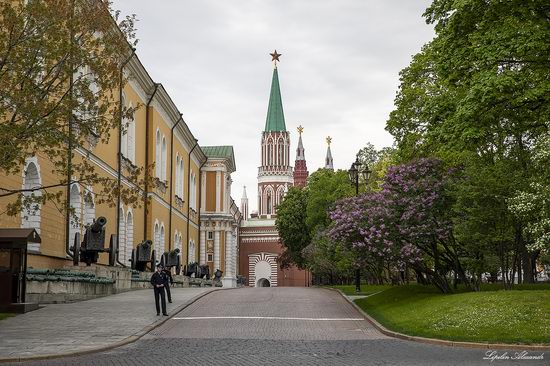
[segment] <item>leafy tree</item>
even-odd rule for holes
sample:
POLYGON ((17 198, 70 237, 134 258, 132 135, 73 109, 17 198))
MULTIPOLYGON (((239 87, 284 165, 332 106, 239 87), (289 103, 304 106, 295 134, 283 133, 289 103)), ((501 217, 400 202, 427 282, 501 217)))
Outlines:
POLYGON ((550 173, 548 169, 550 165, 550 134, 546 134, 538 142, 535 148, 534 157, 536 172, 532 179, 528 188, 524 191, 517 192, 515 196, 510 199, 508 203, 511 210, 518 216, 527 222, 526 231, 533 240, 529 249, 536 251, 541 251, 550 252, 550 173))
MULTIPOLYGON (((83 186, 92 185, 99 186, 96 191, 97 203, 112 203, 119 192, 115 179, 103 177, 96 173, 93 165, 86 160, 75 159, 74 149, 78 147, 92 148, 98 141, 105 144, 110 141, 112 131, 118 128, 122 118, 131 119, 134 111, 122 106, 118 97, 118 90, 126 81, 120 77, 120 68, 132 53, 131 49, 136 43, 133 16, 123 19, 117 25, 110 13, 113 12, 110 3, 104 1, 82 0, 21 1, 4 1, 0 3, 0 122, 0 171, 4 175, 19 174, 27 157, 35 155, 47 156, 55 174, 59 175, 59 182, 50 186, 34 187, 26 190, 9 188, 0 183, 0 197, 12 197, 6 213, 14 215, 20 212, 21 206, 28 206, 35 202, 44 203, 49 200, 60 203, 64 198, 61 188, 68 184, 68 177, 76 177, 75 181, 83 186)), ((125 202, 139 203, 135 190, 123 188, 120 193, 125 202)), ((143 169, 132 168, 127 171, 127 179, 137 183, 143 169)))
POLYGON ((354 187, 350 184, 347 171, 340 170, 336 171, 325 169, 320 169, 309 176, 307 188, 308 192, 308 196, 306 208, 307 215, 306 224, 311 236, 315 236, 317 232, 329 226, 330 222, 328 214, 329 210, 334 202, 341 198, 354 195, 354 187))
POLYGON ((302 253, 303 249, 309 245, 311 240, 311 236, 306 224, 306 208, 308 197, 308 191, 299 187, 291 187, 286 194, 283 200, 277 208, 276 226, 283 245, 285 250, 280 260, 281 269, 294 264, 300 268, 304 268, 305 262, 302 253))
POLYGON ((391 167, 385 177, 381 191, 350 198, 339 201, 331 215, 333 222, 329 235, 332 239, 356 250, 364 262, 378 267, 383 260, 396 270, 403 270, 408 263, 418 274, 422 274, 443 292, 452 292, 446 276, 452 269, 463 282, 470 284, 459 258, 460 244, 454 239, 450 208, 454 202, 448 191, 449 182, 454 179, 455 171, 446 168, 442 161, 434 159, 421 159, 407 164, 391 167))
MULTIPOLYGON (((506 208, 506 200, 514 195, 515 190, 526 191, 528 183, 535 172, 532 149, 539 136, 547 131, 550 118, 550 98, 548 76, 550 69, 550 45, 547 41, 550 37, 549 17, 550 9, 546 2, 528 1, 435 0, 424 14, 428 23, 435 25, 436 37, 415 56, 409 66, 401 72, 401 83, 395 102, 396 106, 387 123, 387 129, 396 137, 399 161, 407 161, 416 157, 437 156, 452 164, 464 166, 468 178, 464 187, 457 189, 459 203, 469 214, 457 217, 459 239, 472 249, 477 245, 481 264, 484 253, 499 251, 502 262, 512 250, 513 266, 527 283, 534 280, 534 265, 538 252, 529 252, 529 238, 524 234, 525 217, 511 215, 506 208), (483 224, 488 216, 490 230, 483 229, 483 224)), ((508 273, 508 265, 501 268, 503 277, 508 273)), ((480 274, 482 266, 474 271, 480 274)))

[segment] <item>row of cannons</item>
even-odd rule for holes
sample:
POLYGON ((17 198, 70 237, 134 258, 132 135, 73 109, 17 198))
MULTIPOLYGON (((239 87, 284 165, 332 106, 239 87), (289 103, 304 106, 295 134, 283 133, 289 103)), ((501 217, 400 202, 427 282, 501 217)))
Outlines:
MULTIPOLYGON (((117 238, 115 234, 112 234, 109 241, 109 246, 105 248, 105 227, 108 220, 104 217, 98 217, 93 223, 87 226, 82 241, 80 233, 75 233, 74 241, 72 246, 66 250, 67 254, 72 258, 75 266, 81 262, 85 263, 89 266, 93 263, 97 263, 99 258, 99 253, 108 253, 109 258, 108 262, 110 266, 114 266, 118 264, 124 267, 129 267, 123 263, 119 262, 119 251, 117 245, 117 238)), ((200 265, 196 262, 190 263, 182 268, 180 250, 177 248, 171 251, 162 253, 158 262, 157 255, 151 240, 143 240, 132 251, 130 260, 130 268, 134 270, 154 272, 157 264, 160 264, 169 269, 175 268, 175 273, 178 275, 182 273, 190 277, 211 279, 210 270, 209 265, 200 265)), ((214 272, 214 279, 219 280, 223 274, 219 269, 214 272)))

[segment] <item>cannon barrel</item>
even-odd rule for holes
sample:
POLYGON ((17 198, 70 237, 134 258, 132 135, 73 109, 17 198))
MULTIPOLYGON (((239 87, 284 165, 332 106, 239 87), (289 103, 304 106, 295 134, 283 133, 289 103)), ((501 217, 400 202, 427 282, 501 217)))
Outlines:
POLYGON ((177 254, 181 253, 180 252, 180 250, 181 249, 177 248, 173 251, 177 254))
POLYGON ((107 223, 107 219, 105 217, 101 216, 97 218, 91 226, 90 228, 92 232, 99 233, 107 223))

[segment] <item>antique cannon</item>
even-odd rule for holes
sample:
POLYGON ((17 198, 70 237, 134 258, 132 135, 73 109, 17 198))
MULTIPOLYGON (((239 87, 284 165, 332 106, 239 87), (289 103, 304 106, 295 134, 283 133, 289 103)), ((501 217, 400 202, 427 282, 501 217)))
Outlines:
POLYGON ((108 220, 104 217, 100 216, 91 224, 86 226, 86 228, 83 240, 80 243, 80 234, 76 232, 74 245, 71 247, 74 265, 78 265, 79 261, 84 262, 89 266, 93 263, 97 263, 99 257, 99 253, 106 252, 109 254, 109 265, 114 266, 115 264, 117 251, 116 244, 116 240, 111 240, 108 248, 104 248, 105 242, 105 226, 108 220))
POLYGON ((160 264, 167 268, 176 267, 176 275, 179 275, 181 271, 181 267, 180 250, 181 249, 177 248, 173 250, 172 251, 163 253, 160 260, 160 264))
POLYGON ((131 259, 131 268, 140 271, 146 271, 146 265, 150 262, 150 268, 151 272, 155 272, 156 262, 156 254, 154 249, 152 249, 153 245, 152 240, 144 240, 136 246, 136 248, 132 250, 131 259))
POLYGON ((197 270, 196 275, 197 278, 201 278, 210 279, 210 270, 209 266, 205 264, 206 265, 199 265, 197 270))
POLYGON ((199 266, 198 262, 192 262, 194 263, 190 263, 186 266, 185 273, 186 276, 191 277, 194 273, 196 278, 199 278, 197 274, 198 270, 199 270, 199 266))

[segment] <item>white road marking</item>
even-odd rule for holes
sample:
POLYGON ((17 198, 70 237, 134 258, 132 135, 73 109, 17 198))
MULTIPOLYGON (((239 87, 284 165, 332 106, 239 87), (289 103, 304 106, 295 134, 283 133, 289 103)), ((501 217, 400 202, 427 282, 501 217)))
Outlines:
POLYGON ((178 320, 205 320, 228 319, 250 319, 273 320, 291 320, 314 321, 363 321, 363 318, 310 318, 288 317, 281 317, 259 316, 207 316, 203 317, 174 317, 171 319, 178 320))

